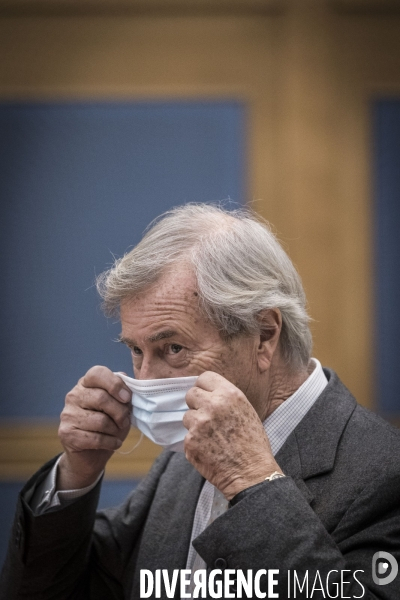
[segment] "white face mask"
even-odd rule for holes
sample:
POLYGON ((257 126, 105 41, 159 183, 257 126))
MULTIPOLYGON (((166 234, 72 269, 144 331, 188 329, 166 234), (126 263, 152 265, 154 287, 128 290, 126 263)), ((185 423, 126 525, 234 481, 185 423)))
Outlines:
POLYGON ((121 373, 115 373, 121 378, 133 393, 132 398, 133 410, 132 423, 151 440, 167 449, 180 452, 184 452, 183 442, 188 430, 182 424, 183 416, 188 409, 185 399, 187 391, 195 385, 198 376, 147 380, 139 380, 131 378, 121 373))

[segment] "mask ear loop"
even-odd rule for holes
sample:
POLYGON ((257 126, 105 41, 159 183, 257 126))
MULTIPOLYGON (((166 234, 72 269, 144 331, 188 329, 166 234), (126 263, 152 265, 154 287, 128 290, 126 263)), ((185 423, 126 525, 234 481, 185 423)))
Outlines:
POLYGON ((139 445, 142 442, 143 438, 143 432, 141 432, 140 437, 138 441, 131 450, 127 451, 125 451, 115 450, 114 452, 119 454, 122 455, 127 455, 133 452, 139 445))

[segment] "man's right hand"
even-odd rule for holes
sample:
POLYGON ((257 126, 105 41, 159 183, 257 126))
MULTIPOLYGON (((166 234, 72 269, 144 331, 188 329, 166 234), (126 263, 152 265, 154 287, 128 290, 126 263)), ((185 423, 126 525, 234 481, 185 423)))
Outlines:
POLYGON ((90 369, 71 391, 67 394, 59 428, 59 435, 64 451, 58 466, 57 489, 61 490, 82 488, 92 484, 103 470, 107 462, 115 450, 119 449, 130 431, 131 415, 131 392, 121 379, 106 367, 96 366, 90 369))

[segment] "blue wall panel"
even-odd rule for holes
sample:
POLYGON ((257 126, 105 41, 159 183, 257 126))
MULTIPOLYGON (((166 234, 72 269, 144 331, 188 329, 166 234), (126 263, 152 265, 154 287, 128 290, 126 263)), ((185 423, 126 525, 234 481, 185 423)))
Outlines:
POLYGON ((400 99, 376 101, 374 108, 376 181, 375 188, 375 239, 376 259, 375 263, 376 277, 376 323, 378 382, 378 399, 380 412, 387 416, 400 416, 400 395, 398 389, 398 376, 400 368, 400 99))
POLYGON ((119 332, 119 325, 106 320, 101 313, 93 284, 95 276, 112 262, 112 254, 119 256, 139 241, 142 232, 152 219, 172 206, 190 201, 214 201, 229 198, 240 203, 244 196, 244 106, 235 102, 187 102, 155 103, 63 104, 0 104, 0 196, 1 200, 0 237, 2 276, 0 307, 2 336, 0 370, 2 385, 0 417, 52 417, 60 415, 66 393, 91 365, 103 364, 114 370, 131 371, 129 353, 113 341, 119 332))
MULTIPOLYGON (((42 104, 0 104, 0 244, 2 275, 0 298, 1 332, 2 336, 0 370, 2 386, 0 417, 57 417, 62 410, 65 394, 92 364, 104 364, 115 370, 131 371, 129 352, 113 341, 119 332, 119 325, 103 318, 93 284, 95 276, 112 262, 113 254, 119 256, 136 243, 151 220, 170 207, 190 201, 214 201, 229 198, 241 204, 244 196, 244 106, 235 102, 176 102, 172 103, 42 104)), ((18 493, 23 483, 0 483, 0 565, 3 560, 18 493)), ((100 506, 112 506, 122 501, 136 482, 103 482, 100 506)))

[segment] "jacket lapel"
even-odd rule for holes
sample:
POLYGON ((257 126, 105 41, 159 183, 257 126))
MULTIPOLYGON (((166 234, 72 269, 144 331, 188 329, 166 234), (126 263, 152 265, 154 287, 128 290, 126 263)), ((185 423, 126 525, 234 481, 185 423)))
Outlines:
MULTIPOLYGON (((159 482, 156 495, 145 526, 136 567, 131 598, 135 599, 140 597, 139 577, 141 569, 148 569, 154 573, 158 569, 168 569, 170 580, 174 569, 185 569, 186 565, 194 517, 198 499, 204 479, 192 466, 186 459, 184 455, 177 453, 170 463, 170 472, 165 474, 167 477, 159 482)), ((165 585, 161 584, 161 598, 166 599, 165 585)), ((179 590, 179 581, 176 589, 179 590)))
POLYGON ((284 473, 291 476, 309 503, 313 500, 313 496, 304 482, 312 477, 332 471, 334 464, 339 441, 348 421, 356 406, 356 402, 353 396, 341 382, 335 373, 328 369, 323 369, 328 379, 328 384, 318 399, 289 437, 276 456, 277 461, 284 473))
POLYGON ((168 516, 168 522, 164 523, 165 533, 164 538, 165 542, 158 548, 158 552, 154 557, 155 568, 174 569, 185 569, 186 565, 195 512, 197 505, 198 498, 205 480, 188 462, 188 473, 186 479, 181 482, 180 497, 175 503, 168 516))

